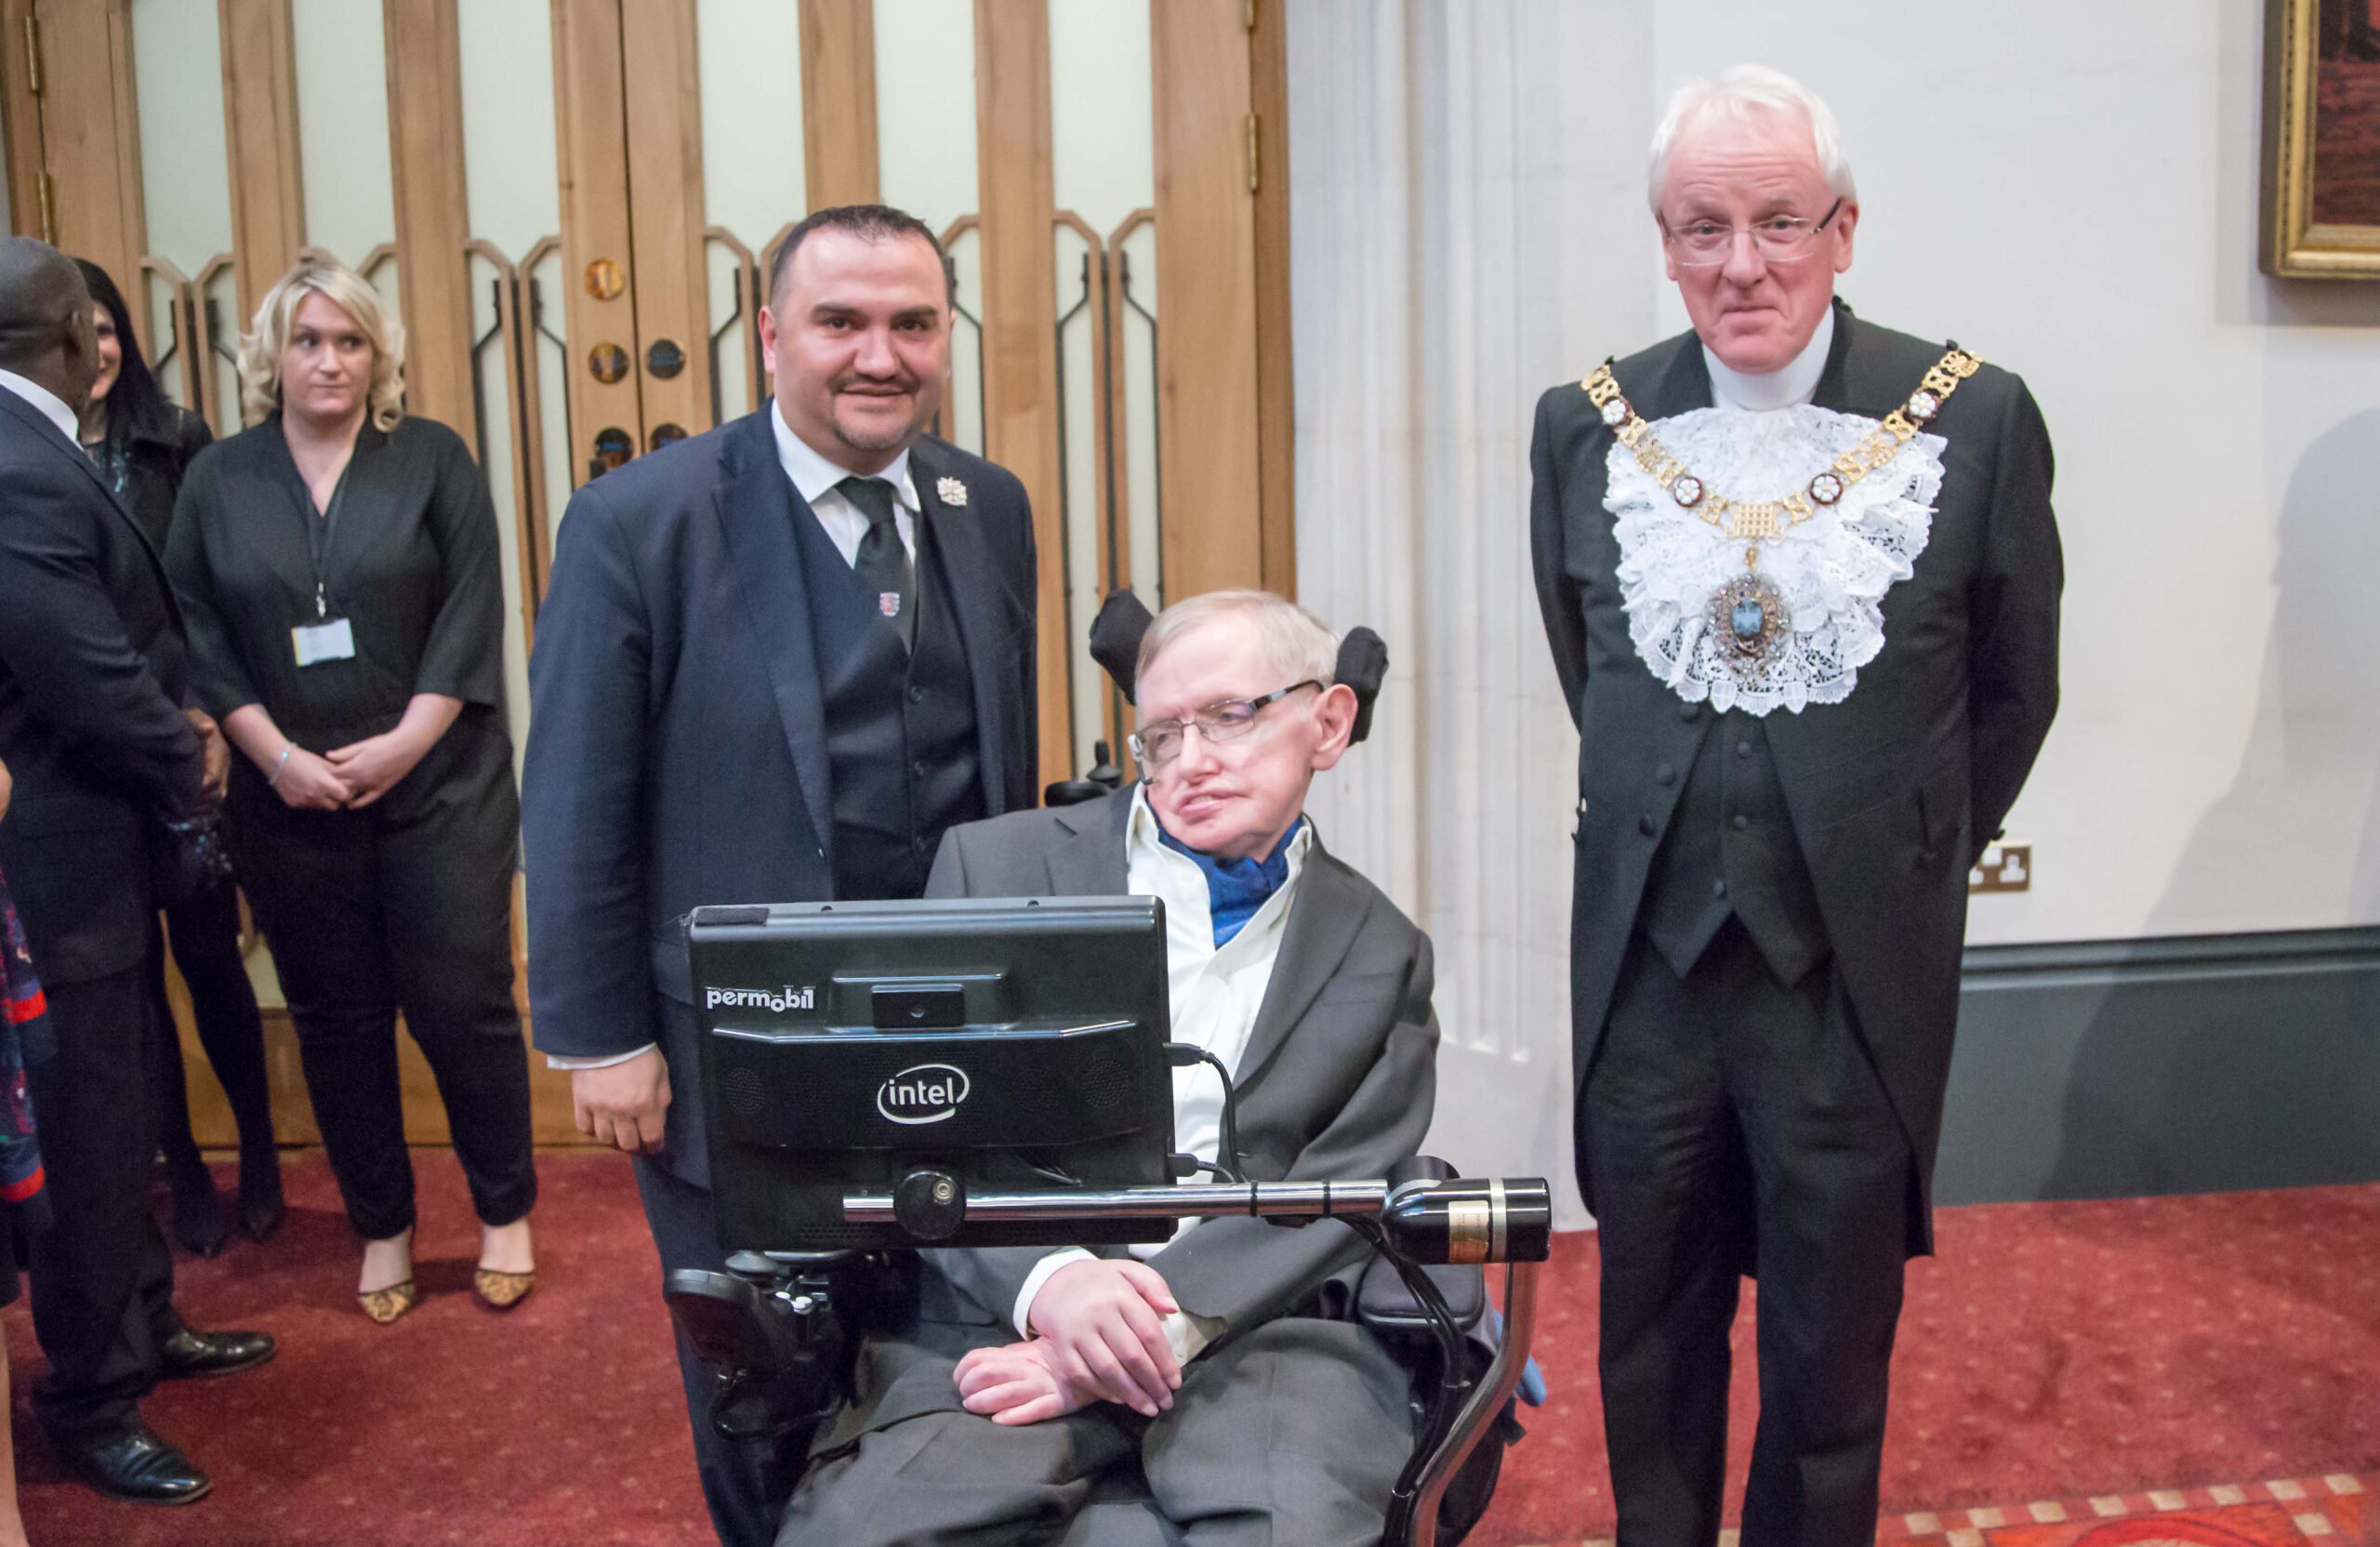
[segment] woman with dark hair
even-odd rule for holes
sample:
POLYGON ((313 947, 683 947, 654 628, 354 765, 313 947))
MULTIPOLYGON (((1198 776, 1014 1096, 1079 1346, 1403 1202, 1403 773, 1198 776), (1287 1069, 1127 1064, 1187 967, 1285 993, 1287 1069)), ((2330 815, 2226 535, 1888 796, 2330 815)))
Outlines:
MULTIPOLYGON (((231 879, 214 879, 164 914, 172 955, 189 990, 199 1039, 228 1098, 240 1133, 239 1211, 243 1229, 260 1240, 279 1226, 284 1212, 258 1007, 240 953, 238 890, 231 879)), ((144 359, 124 298, 104 270, 80 258, 76 261, 93 298, 100 370, 82 416, 80 438, 107 483, 162 556, 183 477, 192 458, 213 439, 204 420, 165 400, 144 359)), ((178 1036, 165 998, 162 949, 151 951, 153 1024, 164 1039, 157 1089, 159 1135, 173 1196, 173 1235, 185 1249, 209 1258, 221 1250, 228 1234, 210 1175, 191 1132, 186 1083, 178 1036)), ((207 735, 210 788, 221 789, 216 761, 220 752, 228 774, 228 746, 219 735, 207 735)))

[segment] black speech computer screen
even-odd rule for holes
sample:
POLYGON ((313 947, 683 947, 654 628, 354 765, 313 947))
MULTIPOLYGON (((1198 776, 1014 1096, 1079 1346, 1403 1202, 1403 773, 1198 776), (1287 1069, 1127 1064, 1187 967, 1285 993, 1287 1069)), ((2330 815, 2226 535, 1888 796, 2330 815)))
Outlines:
MULTIPOLYGON (((924 1167, 948 1171, 976 1192, 1161 1185, 1175 1180, 1163 906, 1147 897, 798 904, 699 907, 688 919, 691 978, 701 1038, 715 1203, 722 1250, 799 1251, 919 1246, 895 1224, 853 1224, 842 1215, 845 1194, 889 1194, 900 1178, 924 1167)), ((969 1222, 948 1245, 1049 1245, 1165 1239, 1170 1220, 969 1222)))

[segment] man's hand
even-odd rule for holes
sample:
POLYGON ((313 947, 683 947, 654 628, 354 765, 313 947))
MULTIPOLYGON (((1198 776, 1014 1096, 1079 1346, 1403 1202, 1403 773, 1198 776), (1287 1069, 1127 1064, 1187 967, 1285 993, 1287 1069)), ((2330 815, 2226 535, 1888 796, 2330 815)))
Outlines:
POLYGON ((1057 1372, 1053 1347, 1047 1339, 1035 1339, 1003 1346, 972 1350, 957 1364, 956 1380, 965 1408, 1004 1426, 1016 1426, 1047 1421, 1089 1407, 1099 1395, 1069 1382, 1057 1372))
POLYGON ((347 803, 350 809, 360 809, 373 803, 413 770, 432 744, 402 724, 392 731, 328 751, 325 761, 352 792, 347 803))
POLYGON ((230 744, 214 719, 200 708, 186 709, 186 716, 200 739, 204 762, 203 792, 205 803, 210 809, 219 804, 226 794, 231 767, 230 744))
POLYGON ((4 762, 0 762, 0 817, 5 817, 12 794, 13 782, 4 762))
POLYGON ((657 1046, 616 1064, 571 1070, 575 1121, 579 1130, 601 1144, 631 1155, 656 1153, 663 1144, 666 1110, 672 1101, 667 1064, 657 1046))
POLYGON ((1051 1275, 1031 1301, 1029 1329, 1051 1345, 1045 1355, 1058 1377, 1074 1388, 1128 1407, 1148 1418, 1172 1405, 1171 1392, 1181 1384, 1181 1373, 1159 1318, 1179 1309, 1159 1274, 1139 1261, 1102 1259, 1074 1263, 1051 1275))
POLYGON ((301 747, 291 747, 287 760, 271 781, 272 788, 290 808, 337 810, 348 804, 353 791, 325 760, 301 747))

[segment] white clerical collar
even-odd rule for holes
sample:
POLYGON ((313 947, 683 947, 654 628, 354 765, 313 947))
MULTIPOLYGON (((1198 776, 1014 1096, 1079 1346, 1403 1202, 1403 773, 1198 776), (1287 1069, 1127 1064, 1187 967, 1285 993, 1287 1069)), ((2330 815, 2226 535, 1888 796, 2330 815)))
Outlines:
POLYGON ((1808 403, 1813 397, 1828 359, 1835 327, 1834 308, 1830 302, 1808 343, 1793 360, 1776 371, 1755 375, 1738 372, 1726 365, 1704 345, 1703 352, 1715 404, 1751 411, 1770 411, 1808 403))
POLYGON ((914 514, 922 510, 910 471, 910 449, 905 446, 889 465, 872 475, 859 474, 836 463, 809 445, 787 425, 781 407, 773 402, 769 415, 781 464, 805 503, 813 504, 849 477, 874 476, 891 483, 899 504, 914 514))
POLYGON ((0 386, 19 395, 39 410, 73 443, 79 443, 77 416, 64 401, 37 382, 13 372, 0 369, 0 386))

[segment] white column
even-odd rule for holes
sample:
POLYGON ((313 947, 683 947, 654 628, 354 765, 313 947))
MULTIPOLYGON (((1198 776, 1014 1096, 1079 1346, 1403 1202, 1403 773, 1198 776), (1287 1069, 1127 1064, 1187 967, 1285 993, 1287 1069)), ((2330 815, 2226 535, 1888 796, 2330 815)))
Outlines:
POLYGON ((1370 740, 1319 783, 1311 807, 1332 849, 1375 879, 1432 935, 1437 953, 1436 1005, 1445 1036, 1431 1147, 1467 1171, 1547 1175, 1564 1188, 1563 1223, 1585 1223, 1572 1186, 1567 957, 1577 738, 1562 702, 1535 602, 1528 556, 1527 444, 1539 393, 1652 340, 1655 267, 1647 260, 1643 150, 1652 124, 1649 5, 1583 7, 1548 0, 1325 0, 1289 10, 1292 258, 1300 598, 1337 628, 1368 623, 1385 638, 1394 663, 1370 740))

